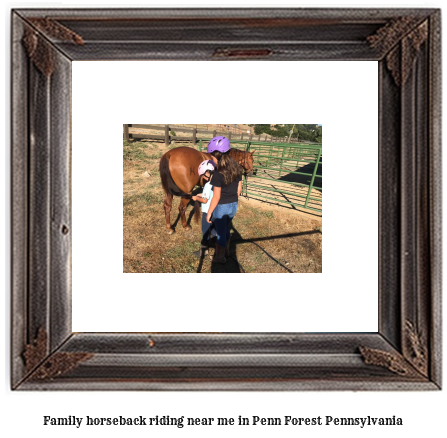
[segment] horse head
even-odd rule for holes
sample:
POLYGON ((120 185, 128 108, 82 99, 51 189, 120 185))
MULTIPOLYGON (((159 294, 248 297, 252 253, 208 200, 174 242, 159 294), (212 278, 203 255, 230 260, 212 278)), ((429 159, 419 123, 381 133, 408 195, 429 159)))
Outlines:
POLYGON ((235 160, 235 161, 243 167, 246 175, 250 177, 251 176, 253 175, 253 168, 254 160, 253 155, 255 151, 254 149, 252 152, 243 151, 236 149, 231 149, 231 155, 235 160))

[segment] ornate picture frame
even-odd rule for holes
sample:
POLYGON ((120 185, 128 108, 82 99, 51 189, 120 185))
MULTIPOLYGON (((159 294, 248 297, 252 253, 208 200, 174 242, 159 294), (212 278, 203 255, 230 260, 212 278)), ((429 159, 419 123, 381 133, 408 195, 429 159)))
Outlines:
POLYGON ((12 357, 11 388, 21 390, 437 390, 441 388, 441 33, 440 9, 296 9, 17 9, 12 12, 12 301, 12 357), (71 64, 74 60, 163 60, 215 61, 301 60, 378 61, 379 91, 379 329, 377 333, 72 333, 71 325, 71 64))

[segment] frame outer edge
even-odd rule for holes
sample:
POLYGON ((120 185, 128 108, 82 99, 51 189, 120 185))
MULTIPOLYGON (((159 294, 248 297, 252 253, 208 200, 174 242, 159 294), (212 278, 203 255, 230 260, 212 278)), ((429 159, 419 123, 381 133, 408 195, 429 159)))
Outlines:
MULTIPOLYGON (((311 18, 356 20, 357 19, 386 20, 410 14, 414 16, 425 17, 434 11, 434 8, 367 8, 369 9, 351 7, 343 8, 305 8, 301 7, 279 8, 274 7, 260 8, 252 7, 234 8, 211 8, 206 6, 197 8, 182 7, 178 8, 126 8, 119 11, 120 16, 129 19, 136 19, 149 17, 154 19, 173 18, 184 18, 205 19, 210 17, 217 18, 273 18, 291 18, 298 17, 311 18)), ((116 17, 116 9, 108 8, 87 10, 83 9, 70 9, 66 8, 56 9, 41 8, 37 9, 17 8, 17 12, 26 17, 44 17, 50 15, 55 18, 68 18, 75 19, 80 17, 101 18, 112 19, 116 17)))
MULTIPOLYGON (((58 347, 69 331, 69 323, 64 312, 70 309, 70 303, 64 303, 53 312, 53 306, 61 295, 58 282, 64 277, 66 258, 60 266, 62 277, 58 271, 53 278, 49 263, 53 262, 54 250, 64 255, 70 252, 71 244, 59 239, 59 221, 70 220, 71 209, 57 203, 67 196, 65 184, 67 176, 62 175, 62 184, 57 187, 60 175, 55 176, 54 169, 59 160, 66 165, 66 150, 59 151, 53 148, 66 145, 66 132, 56 141, 52 133, 58 129, 59 120, 53 125, 52 116, 55 109, 52 98, 51 83, 40 78, 32 65, 28 71, 29 63, 21 46, 19 26, 13 28, 13 60, 22 66, 17 81, 26 81, 26 86, 22 90, 14 83, 12 89, 14 106, 13 113, 15 127, 12 131, 13 137, 13 178, 12 191, 14 195, 18 194, 19 198, 13 205, 13 219, 19 215, 19 225, 25 226, 26 233, 13 224, 14 240, 12 247, 14 257, 13 266, 13 314, 14 318, 13 335, 13 373, 12 382, 18 384, 17 376, 23 378, 23 362, 20 369, 18 361, 27 342, 33 339, 33 334, 39 326, 43 326, 50 331, 50 351, 58 347), (36 103, 42 113, 28 112, 29 103, 35 109, 36 103), (27 100, 23 103, 21 93, 25 93, 27 100), (26 150, 25 158, 17 152, 26 150), (62 333, 52 336, 58 329, 62 329, 62 333), (30 138, 34 142, 28 151, 30 138), (23 144, 18 147, 19 140, 24 140, 23 144), (43 164, 43 173, 39 168, 39 164, 43 164), (14 310, 18 309, 20 320, 14 310), (52 209, 57 204, 59 211, 52 209), (34 238, 30 246, 30 237, 34 238), (28 155, 33 155, 31 162, 28 155), (32 215, 28 221, 30 210, 32 215), (25 276, 19 277, 20 272, 25 276)), ((430 60, 429 64, 431 85, 429 106, 430 114, 429 128, 430 168, 430 247, 431 303, 430 314, 432 319, 429 323, 431 380, 417 386, 433 388, 441 382, 441 212, 440 204, 441 198, 441 168, 441 118, 440 11, 431 10, 430 43, 430 60)), ((389 388, 385 381, 373 382, 376 390, 378 385, 389 388)), ((408 201, 412 202, 410 194, 414 189, 413 184, 407 191, 408 201)), ((93 386, 101 386, 100 382, 94 382, 93 386)), ((29 382, 20 389, 33 385, 29 382)), ((16 21, 20 20, 19 14, 15 14, 16 21)), ((350 389, 342 385, 339 389, 350 389)), ((399 382, 395 388, 399 389, 399 382)))
POLYGON ((440 387, 442 386, 442 301, 441 297, 442 291, 442 172, 442 84, 441 73, 442 69, 441 30, 441 10, 438 10, 430 16, 430 27, 429 34, 430 50, 429 55, 430 59, 429 84, 430 82, 429 98, 430 124, 429 128, 430 154, 430 223, 431 233, 430 237, 431 255, 430 259, 431 265, 431 299, 432 305, 431 314, 433 319, 431 323, 430 349, 431 353, 430 362, 431 379, 440 387))
POLYGON ((402 77, 406 74, 405 69, 411 68, 406 81, 402 80, 401 90, 402 128, 402 179, 401 183, 402 199, 402 307, 402 354, 412 363, 418 367, 423 374, 430 376, 427 350, 431 351, 429 338, 433 337, 432 309, 433 297, 429 278, 435 262, 430 256, 429 236, 433 223, 429 221, 431 205, 429 201, 429 180, 437 177, 435 170, 429 163, 430 150, 432 146, 429 135, 430 118, 433 107, 432 101, 428 98, 430 78, 428 72, 435 60, 427 54, 431 45, 424 44, 418 51, 418 57, 411 59, 414 41, 413 36, 402 39, 400 46, 400 54, 402 77))
POLYGON ((27 121, 28 113, 28 61, 21 44, 21 38, 24 28, 22 20, 12 12, 11 20, 11 149, 11 287, 11 387, 15 387, 25 375, 25 367, 21 356, 27 343, 27 320, 28 238, 28 169, 28 125, 27 121))

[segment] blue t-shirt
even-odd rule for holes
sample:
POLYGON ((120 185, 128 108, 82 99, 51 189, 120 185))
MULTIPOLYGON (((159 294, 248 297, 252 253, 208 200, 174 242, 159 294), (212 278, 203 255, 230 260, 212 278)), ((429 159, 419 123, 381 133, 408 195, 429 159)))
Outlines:
POLYGON ((207 199, 207 202, 201 204, 201 209, 202 213, 207 213, 209 209, 210 204, 213 197, 213 187, 210 182, 207 182, 203 188, 202 197, 207 199))

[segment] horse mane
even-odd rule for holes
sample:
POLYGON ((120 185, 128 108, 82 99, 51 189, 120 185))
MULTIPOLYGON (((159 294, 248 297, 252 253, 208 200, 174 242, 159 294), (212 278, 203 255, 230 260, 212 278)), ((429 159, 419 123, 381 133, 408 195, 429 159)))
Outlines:
POLYGON ((230 148, 230 154, 233 158, 234 159, 238 162, 239 158, 247 154, 247 152, 236 148, 232 148, 231 150, 230 148))

